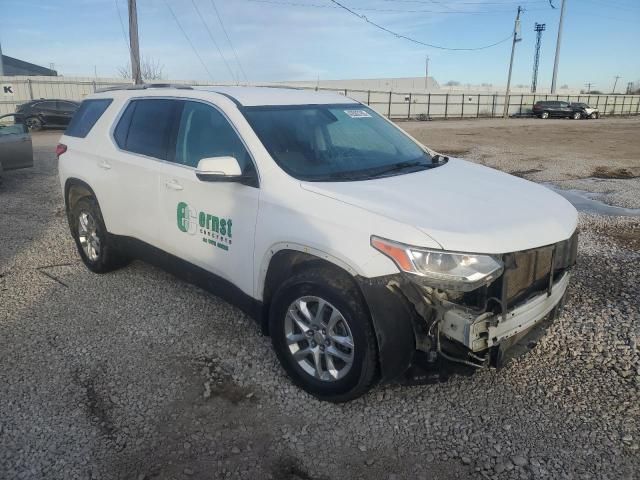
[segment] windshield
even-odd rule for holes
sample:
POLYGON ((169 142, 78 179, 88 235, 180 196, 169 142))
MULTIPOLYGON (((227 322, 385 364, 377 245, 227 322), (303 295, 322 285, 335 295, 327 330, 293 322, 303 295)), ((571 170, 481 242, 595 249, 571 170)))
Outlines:
POLYGON ((291 175, 299 179, 311 181, 332 181, 361 180, 412 172, 436 166, 427 152, 396 128, 370 109, 358 104, 338 105, 307 105, 244 107, 243 113, 263 144, 280 167, 291 175))

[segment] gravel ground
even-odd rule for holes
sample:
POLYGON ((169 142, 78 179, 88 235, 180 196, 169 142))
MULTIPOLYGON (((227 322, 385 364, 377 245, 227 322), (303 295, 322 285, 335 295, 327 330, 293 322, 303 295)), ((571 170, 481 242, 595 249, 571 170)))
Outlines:
MULTIPOLYGON (((35 134, 36 168, 6 173, 0 196, 0 478, 93 479, 254 478, 313 480, 330 479, 588 478, 631 479, 640 476, 640 288, 640 220, 631 218, 581 215, 579 259, 565 312, 533 351, 500 371, 491 370, 437 384, 409 387, 388 384, 347 405, 322 404, 291 385, 278 365, 267 338, 261 337, 255 323, 232 306, 141 261, 109 275, 93 275, 80 264, 65 222, 53 151, 58 133, 35 134)), ((506 171, 522 169, 519 161, 500 160, 506 171)), ((501 132, 501 122, 482 121, 484 125, 501 132)), ((428 124, 444 131, 455 123, 428 124)))

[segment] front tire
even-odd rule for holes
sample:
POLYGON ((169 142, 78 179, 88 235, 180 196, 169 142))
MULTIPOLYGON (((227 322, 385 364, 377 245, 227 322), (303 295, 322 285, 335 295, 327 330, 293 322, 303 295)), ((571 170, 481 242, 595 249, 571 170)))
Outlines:
POLYGON ((117 251, 106 229, 99 206, 95 198, 91 197, 83 197, 76 202, 69 214, 69 222, 72 234, 82 261, 88 269, 95 273, 105 273, 121 267, 128 263, 127 259, 117 251))
POLYGON ((550 113, 545 111, 540 114, 540 118, 543 119, 548 119, 550 115, 548 114, 550 113))
POLYGON ((377 350, 375 337, 369 314, 356 286, 346 279, 342 280, 331 269, 316 269, 299 274, 286 281, 277 291, 271 303, 269 325, 273 347, 282 366, 295 384, 319 399, 334 402, 345 402, 356 398, 367 392, 375 382, 377 373, 377 350))
POLYGON ((25 121, 25 125, 27 126, 30 131, 39 131, 43 128, 43 124, 41 120, 37 117, 28 117, 25 121))
POLYGON ((582 118, 582 114, 579 112, 574 112, 572 116, 572 117, 574 120, 578 120, 582 118))
POLYGON ((598 117, 598 113, 594 112, 590 114, 589 118, 592 119, 597 119, 598 117))

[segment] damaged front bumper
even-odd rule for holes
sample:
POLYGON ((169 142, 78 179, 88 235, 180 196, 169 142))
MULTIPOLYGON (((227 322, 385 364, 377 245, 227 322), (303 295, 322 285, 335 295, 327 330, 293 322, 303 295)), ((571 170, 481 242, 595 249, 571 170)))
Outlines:
POLYGON ((499 314, 485 313, 476 316, 466 310, 455 307, 447 310, 439 328, 441 333, 451 339, 460 343, 473 352, 480 352, 500 344, 510 338, 528 330, 537 323, 545 319, 550 312, 560 303, 564 296, 570 279, 570 272, 565 272, 561 278, 553 285, 551 291, 540 294, 523 304, 507 312, 505 316, 499 314))
POLYGON ((382 381, 396 378, 418 364, 442 365, 444 361, 475 368, 500 367, 510 358, 528 351, 557 315, 564 301, 570 278, 570 271, 576 261, 577 237, 576 232, 571 238, 553 245, 502 255, 505 269, 501 277, 482 287, 470 292, 455 292, 440 290, 414 281, 412 277, 400 274, 368 279, 360 277, 359 284, 368 306, 377 336, 382 381))

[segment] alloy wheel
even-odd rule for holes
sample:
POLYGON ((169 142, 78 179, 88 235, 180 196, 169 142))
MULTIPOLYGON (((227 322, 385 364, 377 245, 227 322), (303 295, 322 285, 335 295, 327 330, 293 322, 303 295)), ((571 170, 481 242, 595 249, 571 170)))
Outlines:
POLYGON ((97 225, 95 220, 91 214, 87 212, 81 212, 78 218, 78 240, 86 256, 90 261, 94 262, 98 260, 100 253, 100 240, 97 233, 97 225))
POLYGON ((309 375, 320 380, 330 382, 340 380, 350 371, 354 360, 354 342, 352 333, 345 318, 337 308, 322 298, 314 296, 305 296, 297 299, 288 307, 284 323, 284 333, 287 346, 293 358, 301 369, 309 375))

